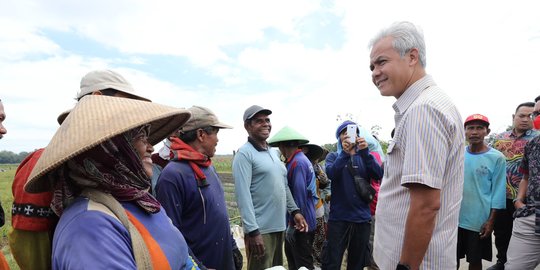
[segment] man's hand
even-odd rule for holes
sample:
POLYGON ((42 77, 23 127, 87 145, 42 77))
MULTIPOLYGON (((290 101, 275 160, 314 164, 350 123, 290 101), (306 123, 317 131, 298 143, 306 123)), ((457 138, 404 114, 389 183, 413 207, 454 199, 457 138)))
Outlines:
POLYGON ((247 249, 247 250, 255 256, 255 258, 260 258, 264 257, 265 253, 265 251, 264 242, 261 234, 252 237, 248 235, 245 235, 245 241, 247 249))
POLYGON ((301 232, 307 232, 309 228, 308 229, 308 225, 305 219, 301 213, 296 213, 294 217, 295 227, 294 225, 295 229, 296 229, 301 232))
POLYGON ((514 203, 515 210, 516 209, 518 209, 525 206, 525 205, 522 200, 516 200, 514 203))
POLYGON ((353 155, 357 152, 356 151, 355 149, 356 143, 351 143, 349 140, 349 136, 346 135, 343 140, 342 143, 342 148, 344 152, 350 154, 348 155, 353 155))
POLYGON ((481 227, 480 232, 480 238, 483 239, 489 237, 493 231, 494 224, 493 223, 493 222, 488 220, 488 221, 484 223, 481 227))
POLYGON ((365 139, 366 138, 361 137, 357 137, 356 142, 357 150, 362 150, 366 148, 368 148, 368 144, 365 139))

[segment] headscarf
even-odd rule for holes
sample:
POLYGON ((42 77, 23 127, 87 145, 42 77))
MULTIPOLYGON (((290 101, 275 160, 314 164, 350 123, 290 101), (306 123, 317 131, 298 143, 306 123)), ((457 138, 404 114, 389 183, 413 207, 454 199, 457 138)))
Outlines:
POLYGON ((211 160, 208 156, 201 153, 192 148, 192 147, 180 139, 178 138, 172 138, 171 151, 173 155, 172 161, 179 161, 186 160, 194 172, 198 187, 203 187, 209 185, 207 181, 206 176, 199 166, 207 168, 207 167, 211 166, 211 160))
POLYGON ((163 146, 158 152, 159 157, 160 157, 165 160, 170 160, 170 150, 171 142, 167 137, 163 142, 163 146))
POLYGON ((141 160, 132 142, 141 132, 149 134, 150 125, 143 126, 130 130, 105 141, 61 165, 58 169, 48 175, 56 181, 51 207, 56 214, 60 216, 65 208, 86 188, 92 188, 110 194, 119 201, 132 201, 148 213, 157 213, 160 209, 160 204, 148 191, 151 185, 150 178, 146 174, 141 160))

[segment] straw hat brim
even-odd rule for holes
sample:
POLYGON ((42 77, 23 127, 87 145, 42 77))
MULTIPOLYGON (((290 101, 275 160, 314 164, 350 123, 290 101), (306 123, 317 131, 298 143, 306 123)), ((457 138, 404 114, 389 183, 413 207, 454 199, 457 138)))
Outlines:
POLYGON ((185 109, 172 107, 144 101, 99 95, 90 95, 81 99, 69 114, 56 132, 33 169, 25 186, 25 191, 33 193, 51 190, 52 186, 46 175, 68 160, 115 136, 142 125, 151 124, 148 142, 154 145, 161 141, 189 120, 191 113, 185 109))
POLYGON ((278 147, 280 142, 289 141, 298 141, 300 145, 301 144, 304 144, 309 143, 309 140, 291 127, 285 126, 279 131, 271 138, 268 140, 268 144, 273 147, 278 147))

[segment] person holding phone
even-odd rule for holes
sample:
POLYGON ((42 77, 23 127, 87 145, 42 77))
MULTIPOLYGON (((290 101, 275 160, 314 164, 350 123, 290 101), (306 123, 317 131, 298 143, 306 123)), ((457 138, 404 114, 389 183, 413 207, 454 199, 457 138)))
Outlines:
POLYGON ((369 239, 371 228, 371 216, 369 204, 360 197, 355 188, 353 172, 364 179, 372 179, 381 180, 383 171, 369 151, 367 141, 362 137, 358 136, 357 124, 351 121, 346 121, 339 125, 336 131, 337 145, 337 151, 329 154, 326 159, 326 171, 332 182, 331 188, 332 198, 328 224, 327 244, 323 251, 323 262, 322 269, 336 270, 341 268, 344 251, 348 249, 347 264, 347 269, 361 269, 370 264, 370 256, 369 239), (354 142, 349 139, 355 137, 354 142))

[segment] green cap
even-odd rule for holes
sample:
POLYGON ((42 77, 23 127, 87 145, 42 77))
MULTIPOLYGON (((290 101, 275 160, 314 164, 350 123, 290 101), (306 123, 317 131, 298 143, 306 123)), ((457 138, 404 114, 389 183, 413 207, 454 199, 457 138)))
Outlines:
POLYGON ((278 147, 280 142, 289 141, 298 141, 300 145, 301 144, 305 144, 309 142, 309 140, 305 137, 295 130, 287 126, 285 126, 279 131, 271 138, 268 141, 269 145, 273 147, 278 147))

